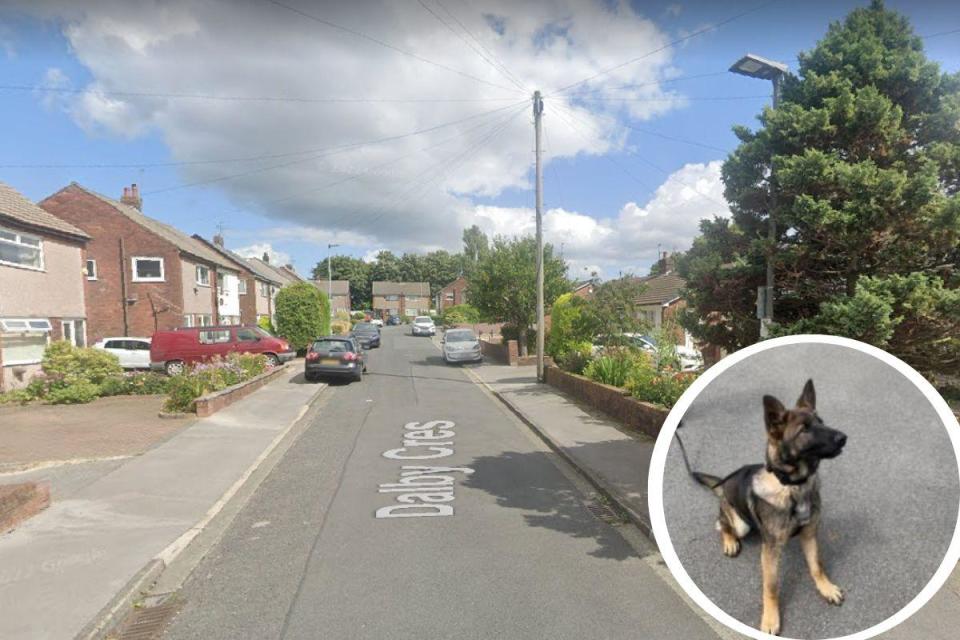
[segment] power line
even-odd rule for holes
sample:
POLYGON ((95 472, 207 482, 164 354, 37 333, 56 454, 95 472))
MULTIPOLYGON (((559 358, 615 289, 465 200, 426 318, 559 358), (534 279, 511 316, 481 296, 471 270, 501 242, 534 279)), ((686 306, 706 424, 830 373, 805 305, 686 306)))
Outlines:
POLYGON ((724 25, 767 7, 778 0, 770 0, 755 7, 732 16, 717 23, 700 29, 641 55, 614 66, 607 68, 576 82, 563 86, 552 92, 554 94, 562 93, 602 76, 642 60, 676 45, 708 32, 713 31, 724 25))
POLYGON ((960 28, 955 29, 931 34, 919 37, 922 39, 929 39, 953 34, 960 33, 960 28))
POLYGON ((498 67, 503 71, 505 75, 521 88, 524 92, 530 92, 526 86, 516 75, 511 72, 493 50, 489 48, 469 29, 460 21, 452 11, 445 6, 441 0, 435 0, 437 4, 453 21, 457 23, 466 34, 497 63, 498 67))
POLYGON ((524 91, 523 85, 506 73, 478 48, 457 31, 451 25, 432 9, 422 0, 417 0, 421 7, 425 10, 479 56, 483 60, 495 70, 503 75, 509 80, 515 84, 519 90, 524 91))
POLYGON ((55 87, 40 85, 16 85, 0 84, 0 90, 15 91, 31 91, 52 93, 79 94, 90 92, 109 97, 183 99, 231 102, 301 103, 313 104, 390 103, 463 103, 480 102, 515 101, 517 96, 478 98, 329 98, 286 96, 252 96, 205 94, 149 92, 79 88, 55 87))
POLYGON ((725 153, 730 153, 727 149, 722 148, 692 140, 672 136, 656 131, 638 127, 624 122, 620 122, 621 125, 640 133, 657 137, 667 140, 690 145, 725 153))
POLYGON ((730 74, 729 69, 715 72, 687 75, 640 83, 630 83, 609 87, 601 87, 580 93, 577 95, 588 95, 592 93, 606 91, 616 89, 630 89, 651 86, 659 86, 665 84, 671 84, 684 81, 709 77, 713 77, 730 74))
POLYGON ((763 99, 770 100, 770 94, 765 94, 738 96, 683 96, 671 97, 639 98, 624 96, 611 96, 583 97, 579 94, 571 97, 571 99, 580 102, 615 101, 622 102, 637 102, 641 103, 654 102, 673 102, 679 99, 697 102, 726 101, 748 100, 763 99))
POLYGON ((239 157, 202 160, 149 163, 105 163, 71 164, 0 164, 0 169, 73 169, 79 168, 94 169, 141 168, 156 168, 210 164, 224 164, 283 158, 295 156, 322 154, 329 155, 366 146, 393 141, 429 132, 509 109, 525 102, 525 100, 502 107, 486 111, 443 124, 398 135, 368 141, 288 152, 239 157))
POLYGON ((429 59, 391 44, 362 32, 332 22, 323 18, 305 12, 276 0, 265 0, 265 1, 292 12, 303 17, 374 43, 417 60, 484 84, 509 91, 516 91, 515 89, 479 78, 463 71, 429 59))

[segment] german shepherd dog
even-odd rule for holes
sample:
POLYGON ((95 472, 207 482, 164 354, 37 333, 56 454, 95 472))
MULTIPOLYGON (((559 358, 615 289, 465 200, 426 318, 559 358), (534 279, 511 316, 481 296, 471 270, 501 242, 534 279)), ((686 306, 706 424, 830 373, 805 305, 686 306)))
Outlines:
POLYGON ((838 456, 846 443, 846 434, 825 425, 816 412, 814 381, 808 379, 795 408, 789 410, 775 397, 765 394, 763 401, 767 440, 765 465, 745 465, 722 479, 692 470, 682 441, 678 440, 687 470, 696 482, 712 490, 719 498, 720 506, 717 524, 724 554, 729 557, 737 557, 741 548, 740 540, 752 530, 757 530, 761 536, 762 604, 761 631, 778 636, 781 628, 779 605, 779 565, 782 549, 789 539, 798 535, 810 574, 820 595, 833 605, 843 604, 843 592, 827 576, 820 562, 817 537, 821 508, 817 471, 820 461, 838 456))

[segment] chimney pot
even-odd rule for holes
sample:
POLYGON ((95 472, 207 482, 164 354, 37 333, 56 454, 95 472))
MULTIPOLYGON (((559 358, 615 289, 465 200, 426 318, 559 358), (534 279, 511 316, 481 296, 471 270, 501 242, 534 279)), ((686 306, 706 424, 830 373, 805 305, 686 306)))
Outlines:
POLYGON ((216 246, 220 247, 224 247, 224 239, 222 235, 220 234, 215 234, 213 237, 213 242, 216 246))
POLYGON ((135 208, 140 211, 142 207, 142 200, 140 196, 138 187, 135 183, 128 187, 124 187, 121 203, 135 208))
POLYGON ((263 262, 269 264, 270 261, 268 252, 265 251, 263 254, 262 259, 263 262))

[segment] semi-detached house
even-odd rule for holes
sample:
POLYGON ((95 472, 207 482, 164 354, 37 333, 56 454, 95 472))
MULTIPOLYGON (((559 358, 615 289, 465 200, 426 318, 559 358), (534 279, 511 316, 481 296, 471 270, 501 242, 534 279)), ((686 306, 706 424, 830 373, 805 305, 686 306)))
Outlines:
POLYGON ((372 303, 374 314, 381 319, 394 315, 411 317, 429 314, 431 303, 430 283, 424 282, 402 282, 374 281, 372 285, 372 303))
POLYGON ((223 236, 217 234, 210 243, 199 235, 194 235, 193 238, 205 244, 210 248, 220 253, 237 267, 239 274, 240 324, 258 324, 265 319, 274 320, 274 309, 273 300, 275 293, 283 284, 278 274, 272 269, 264 265, 258 260, 249 260, 225 247, 223 236))
POLYGON ((24 386, 39 369, 44 350, 50 340, 65 339, 79 346, 86 345, 87 335, 84 283, 84 249, 89 237, 84 231, 42 209, 9 186, 0 181, 0 391, 24 386))
POLYGON ((74 182, 39 203, 40 207, 75 226, 91 237, 86 252, 86 298, 88 302, 88 335, 91 342, 110 336, 151 336, 155 331, 187 326, 204 326, 218 324, 236 324, 240 323, 239 272, 231 262, 212 249, 171 226, 141 213, 142 202, 137 186, 126 187, 122 198, 117 200, 104 196, 74 182))

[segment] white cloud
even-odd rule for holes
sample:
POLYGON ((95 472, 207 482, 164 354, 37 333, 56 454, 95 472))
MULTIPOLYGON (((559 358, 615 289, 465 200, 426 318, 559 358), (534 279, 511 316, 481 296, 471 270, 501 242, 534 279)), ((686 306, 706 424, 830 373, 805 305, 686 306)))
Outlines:
MULTIPOLYGON (((729 211, 723 198, 723 186, 720 178, 721 160, 703 164, 688 164, 670 175, 645 205, 627 202, 616 216, 596 218, 590 215, 558 209, 548 209, 544 215, 544 238, 559 252, 561 248, 570 266, 570 277, 581 278, 585 267, 590 271, 596 271, 603 277, 615 277, 619 272, 644 274, 657 257, 657 251, 682 251, 688 249, 699 230, 700 220, 716 216, 729 217, 729 211)), ((533 233, 535 229, 534 210, 529 208, 478 206, 475 210, 476 223, 488 234, 514 236, 533 233)))
POLYGON ((270 243, 258 243, 232 250, 243 257, 251 257, 262 258, 265 253, 268 255, 270 264, 275 265, 285 265, 291 263, 290 255, 284 252, 274 249, 270 243))
MULTIPOLYGON (((75 56, 94 78, 81 95, 69 97, 70 110, 78 124, 93 133, 132 137, 158 132, 175 160, 186 161, 289 153, 386 138, 460 120, 465 122, 381 144, 358 147, 334 155, 302 154, 258 161, 184 165, 179 178, 188 183, 247 172, 243 177, 215 182, 235 206, 289 226, 298 239, 390 248, 395 251, 459 247, 461 229, 473 222, 475 196, 496 196, 508 188, 530 188, 531 140, 529 93, 535 86, 547 91, 547 122, 568 110, 582 123, 582 135, 565 126, 551 127, 549 139, 551 158, 604 153, 622 146, 627 131, 618 125, 617 116, 648 119, 683 105, 683 98, 656 81, 676 74, 669 48, 585 83, 582 88, 642 99, 615 108, 614 103, 571 103, 565 95, 550 96, 550 91, 615 66, 642 52, 666 45, 672 37, 625 2, 548 1, 529 3, 495 0, 480 5, 443 3, 526 87, 522 92, 414 2, 314 3, 290 0, 295 7, 506 88, 496 88, 432 66, 264 2, 113 0, 82 4, 66 0, 38 3, 22 1, 23 9, 59 22, 75 56), (215 96, 398 99, 444 99, 448 102, 293 102, 216 100, 117 95, 120 91, 215 96), (518 106, 477 116, 515 101, 518 106)), ((569 243, 571 252, 618 243, 608 224, 557 209, 550 217, 548 232, 569 243)), ((276 232, 265 239, 278 242, 288 239, 276 232)))

